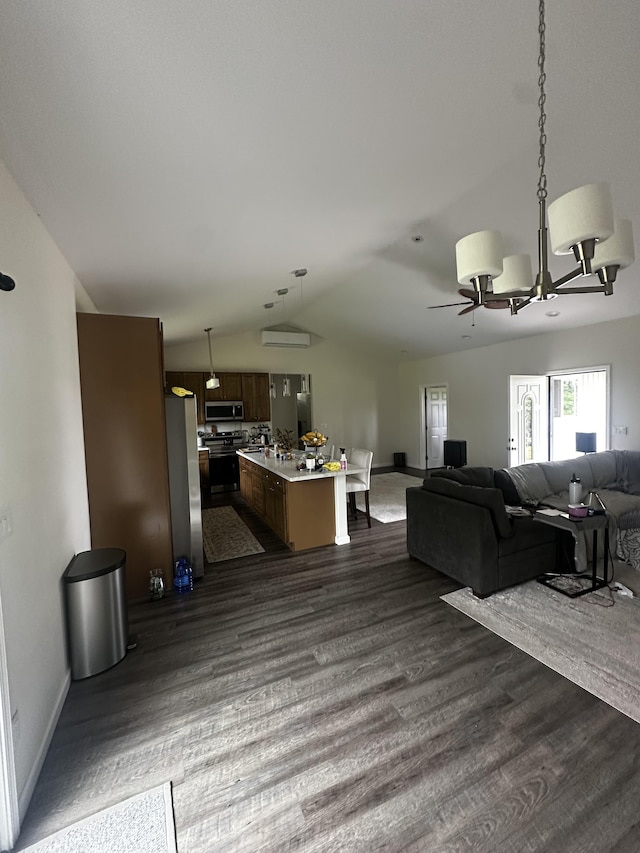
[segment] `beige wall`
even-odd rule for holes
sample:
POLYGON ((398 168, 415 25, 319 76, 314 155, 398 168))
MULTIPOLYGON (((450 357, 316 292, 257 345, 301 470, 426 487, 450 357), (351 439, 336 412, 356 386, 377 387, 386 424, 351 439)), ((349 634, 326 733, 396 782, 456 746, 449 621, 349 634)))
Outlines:
MULTIPOLYGON (((328 341, 312 337, 312 345, 307 349, 263 347, 257 334, 249 333, 232 337, 211 339, 215 371, 260 371, 274 373, 311 373, 313 427, 325 430, 334 446, 364 447, 374 449, 374 466, 390 465, 396 446, 397 402, 397 368, 386 364, 384 360, 343 348, 328 341)), ((199 343, 180 346, 165 346, 165 369, 170 370, 209 370, 207 341, 205 333, 199 343)))
POLYGON ((628 426, 628 435, 613 434, 610 439, 610 448, 640 449, 640 381, 638 371, 640 360, 640 316, 587 327, 539 336, 405 364, 399 368, 399 398, 404 417, 399 427, 399 441, 406 446, 409 464, 421 467, 420 450, 420 389, 427 384, 447 384, 449 391, 448 437, 467 440, 468 465, 507 466, 507 440, 509 436, 509 375, 514 374, 544 374, 551 371, 605 365, 611 365, 611 425, 628 426))
POLYGON ((0 295, 0 510, 9 506, 13 519, 13 533, 0 543, 0 593, 5 629, 10 708, 15 720, 13 730, 17 784, 22 813, 26 807, 66 691, 69 677, 64 624, 62 574, 74 553, 90 548, 88 511, 84 460, 75 315, 76 277, 1 162, 0 167, 0 269, 17 280, 16 290, 0 295))

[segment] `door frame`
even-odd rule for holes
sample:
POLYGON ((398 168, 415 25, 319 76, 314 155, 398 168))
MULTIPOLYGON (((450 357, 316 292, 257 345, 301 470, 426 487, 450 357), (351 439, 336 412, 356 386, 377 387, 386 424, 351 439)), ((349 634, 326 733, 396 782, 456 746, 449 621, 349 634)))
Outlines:
POLYGON ((19 805, 17 792, 11 708, 9 689, 8 664, 6 654, 5 633, 1 597, 0 598, 0 850, 11 850, 19 837, 20 826, 19 805))
POLYGON ((513 462, 513 431, 514 408, 513 392, 514 380, 523 379, 545 379, 547 386, 546 417, 547 452, 545 461, 550 459, 552 455, 553 437, 553 430, 551 413, 552 409, 552 401, 550 400, 552 379, 564 376, 577 376, 592 373, 605 372, 605 429, 606 449, 611 448, 611 369, 609 364, 567 368, 546 371, 540 374, 510 374, 509 379, 509 402, 508 411, 509 421, 508 425, 509 437, 507 449, 508 467, 521 463, 513 462))
MULTIPOLYGON (((608 364, 577 368, 571 368, 549 371, 547 375, 549 379, 550 387, 553 378, 568 376, 577 376, 592 373, 603 372, 605 375, 605 426, 604 430, 605 434, 605 445, 604 450, 610 449, 612 444, 611 425, 611 366, 608 364)), ((552 407, 550 400, 549 409, 549 457, 552 457, 553 439, 554 439, 551 412, 552 407)))
POLYGON ((431 382, 419 385, 420 436, 419 449, 421 464, 421 468, 423 464, 426 471, 428 470, 427 447, 427 393, 430 388, 446 388, 447 416, 447 423, 448 425, 449 407, 449 386, 447 381, 440 382, 431 382))
MULTIPOLYGON (((524 464, 528 461, 533 462, 547 461, 549 457, 550 435, 549 412, 549 391, 550 383, 549 374, 510 374, 509 379, 509 436, 507 449, 508 457, 508 467, 524 464), (515 397, 515 390, 518 385, 538 386, 538 405, 533 407, 534 458, 530 460, 524 460, 519 457, 522 450, 520 439, 522 435, 522 425, 521 400, 515 397)), ((527 391, 524 396, 533 399, 532 392, 527 391)))

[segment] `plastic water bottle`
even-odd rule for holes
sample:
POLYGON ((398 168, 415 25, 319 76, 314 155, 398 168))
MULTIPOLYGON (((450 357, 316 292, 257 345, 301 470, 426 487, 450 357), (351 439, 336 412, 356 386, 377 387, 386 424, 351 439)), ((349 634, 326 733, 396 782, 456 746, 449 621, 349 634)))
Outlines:
POLYGON ((180 558, 176 563, 174 581, 174 589, 177 595, 189 592, 192 587, 191 586, 189 578, 188 561, 184 558, 180 558))

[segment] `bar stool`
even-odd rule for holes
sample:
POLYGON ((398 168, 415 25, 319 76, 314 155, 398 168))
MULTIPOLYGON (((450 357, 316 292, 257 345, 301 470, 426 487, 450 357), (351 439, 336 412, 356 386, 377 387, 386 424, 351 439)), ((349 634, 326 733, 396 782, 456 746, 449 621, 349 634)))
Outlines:
POLYGON ((371 522, 369 501, 370 481, 370 475, 373 456, 373 451, 356 448, 352 448, 348 457, 348 463, 356 468, 363 468, 367 470, 359 474, 347 475, 346 480, 346 489, 348 497, 349 505, 354 520, 357 514, 356 501, 356 492, 364 492, 365 510, 369 529, 371 526, 371 522))

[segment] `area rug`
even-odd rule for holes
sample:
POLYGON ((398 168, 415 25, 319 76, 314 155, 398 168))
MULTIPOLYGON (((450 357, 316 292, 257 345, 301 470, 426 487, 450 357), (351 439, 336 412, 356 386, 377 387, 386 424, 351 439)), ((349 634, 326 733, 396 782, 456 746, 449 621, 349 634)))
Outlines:
POLYGON ((640 643, 640 574, 629 567, 616 566, 616 579, 634 591, 635 597, 631 599, 605 589, 573 599, 533 581, 498 592, 485 599, 479 599, 467 588, 444 595, 441 599, 525 652, 636 721, 640 723, 640 657, 637 653, 640 643))
POLYGON ((135 796, 76 823, 16 853, 173 853, 177 851, 172 799, 171 784, 167 783, 149 791, 135 796))
POLYGON ((227 506, 204 509, 202 513, 204 550, 207 563, 214 563, 263 552, 264 548, 260 544, 232 507, 227 506))
MULTIPOLYGON (((398 472, 371 475, 370 483, 370 516, 383 523, 387 523, 406 519, 406 489, 411 486, 418 486, 422 484, 422 479, 398 472)), ((357 493, 356 502, 358 509, 365 511, 364 497, 362 493, 357 493)))

